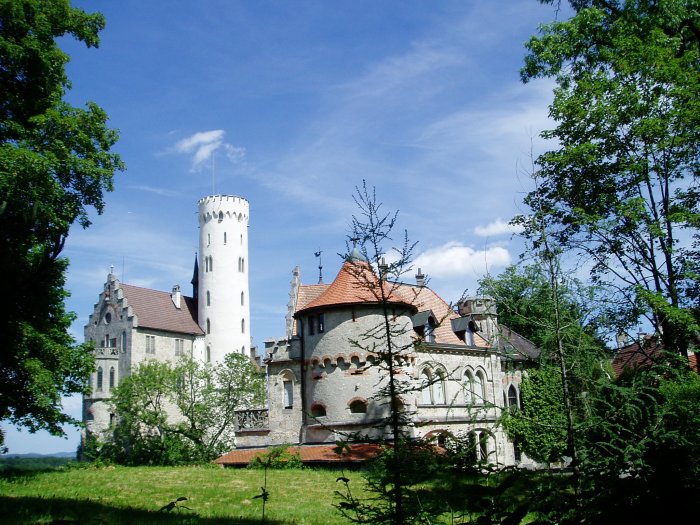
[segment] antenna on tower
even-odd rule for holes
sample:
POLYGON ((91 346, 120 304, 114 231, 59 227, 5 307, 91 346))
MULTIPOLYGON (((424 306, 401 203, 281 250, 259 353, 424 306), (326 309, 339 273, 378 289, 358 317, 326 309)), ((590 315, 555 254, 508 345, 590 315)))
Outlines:
POLYGON ((320 249, 313 255, 319 259, 319 263, 318 267, 319 271, 319 279, 318 284, 323 284, 322 273, 322 261, 321 256, 322 252, 320 249))
POLYGON ((212 173, 212 195, 216 195, 215 188, 215 151, 217 150, 213 150, 211 155, 212 173))

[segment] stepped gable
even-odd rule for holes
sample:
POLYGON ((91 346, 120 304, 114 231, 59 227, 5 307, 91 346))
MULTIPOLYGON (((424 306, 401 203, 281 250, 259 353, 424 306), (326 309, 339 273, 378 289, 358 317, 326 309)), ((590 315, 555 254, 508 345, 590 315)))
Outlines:
POLYGON ((381 283, 371 267, 366 261, 351 260, 344 263, 334 281, 317 297, 304 306, 296 310, 295 317, 307 311, 324 308, 362 304, 378 304, 379 286, 383 286, 388 302, 392 304, 399 304, 416 308, 394 291, 391 283, 381 283))
POLYGON ((178 310, 173 303, 170 293, 125 284, 121 284, 124 295, 137 317, 139 327, 186 334, 203 335, 204 333, 196 321, 197 307, 195 300, 189 297, 181 296, 182 307, 178 310))

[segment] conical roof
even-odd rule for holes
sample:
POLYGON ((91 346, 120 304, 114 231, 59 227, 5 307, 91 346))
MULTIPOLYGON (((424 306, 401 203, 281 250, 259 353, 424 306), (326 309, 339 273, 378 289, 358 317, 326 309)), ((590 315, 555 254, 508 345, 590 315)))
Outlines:
POLYGON ((404 305, 416 309, 411 304, 394 291, 391 283, 380 281, 371 266, 365 260, 349 260, 344 263, 335 279, 322 294, 308 304, 302 309, 296 312, 295 317, 310 310, 332 307, 360 304, 368 305, 381 303, 382 291, 388 303, 404 305))

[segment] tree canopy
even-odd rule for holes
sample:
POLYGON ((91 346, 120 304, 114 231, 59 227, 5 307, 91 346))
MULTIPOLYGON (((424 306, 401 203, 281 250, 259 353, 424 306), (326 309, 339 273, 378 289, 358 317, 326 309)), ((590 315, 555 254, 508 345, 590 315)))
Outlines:
POLYGON ((89 210, 103 211, 105 192, 111 191, 114 171, 124 169, 119 156, 111 151, 117 140, 117 132, 107 126, 107 114, 93 102, 79 109, 62 100, 70 85, 64 67, 70 58, 57 45, 58 37, 69 36, 95 48, 105 22, 101 14, 90 14, 72 7, 68 0, 0 0, 0 269, 3 275, 0 281, 0 337, 3 347, 0 357, 0 418, 33 431, 42 429, 62 436, 61 423, 78 423, 62 411, 61 396, 85 391, 93 363, 89 348, 77 345, 67 331, 75 315, 65 310, 65 272, 68 262, 60 256, 72 224, 89 225, 89 210))
MULTIPOLYGON (((546 76, 557 81, 550 113, 557 126, 543 135, 556 141, 557 148, 540 156, 536 161, 540 185, 526 197, 526 203, 546 221, 548 232, 562 248, 576 250, 582 257, 581 262, 604 293, 598 296, 618 330, 635 326, 643 315, 652 323, 667 347, 685 353, 692 335, 698 328, 691 311, 698 308, 700 198, 699 177, 700 105, 700 12, 697 0, 571 0, 574 14, 570 19, 543 26, 539 35, 531 38, 521 76, 524 81, 546 76)), ((540 223, 533 226, 528 215, 516 219, 526 226, 526 234, 536 239, 540 223)))

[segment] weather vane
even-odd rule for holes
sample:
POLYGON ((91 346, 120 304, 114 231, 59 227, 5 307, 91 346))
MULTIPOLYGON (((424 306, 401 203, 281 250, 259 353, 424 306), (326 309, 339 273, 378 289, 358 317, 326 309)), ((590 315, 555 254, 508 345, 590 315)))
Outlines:
POLYGON ((319 248, 319 251, 315 252, 315 257, 318 257, 319 261, 318 270, 319 268, 319 279, 318 284, 323 284, 322 275, 322 261, 321 256, 322 252, 319 248))

